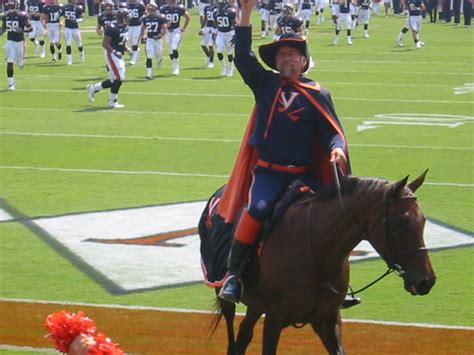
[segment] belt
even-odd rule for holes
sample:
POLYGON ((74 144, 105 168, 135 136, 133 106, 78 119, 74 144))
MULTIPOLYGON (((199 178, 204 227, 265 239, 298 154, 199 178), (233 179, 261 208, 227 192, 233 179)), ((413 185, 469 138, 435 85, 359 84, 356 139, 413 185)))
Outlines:
POLYGON ((268 168, 276 171, 292 173, 301 173, 309 170, 309 167, 307 166, 284 165, 282 165, 268 162, 260 159, 257 160, 257 165, 264 168, 268 168))

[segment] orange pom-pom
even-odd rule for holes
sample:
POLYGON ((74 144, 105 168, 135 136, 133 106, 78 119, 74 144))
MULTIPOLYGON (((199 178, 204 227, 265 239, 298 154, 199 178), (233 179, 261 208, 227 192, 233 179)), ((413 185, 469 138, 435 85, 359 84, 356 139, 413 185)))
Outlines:
POLYGON ((119 348, 118 344, 113 343, 103 332, 99 332, 95 339, 96 343, 93 347, 89 348, 89 355, 122 355, 125 353, 119 348))
POLYGON ((67 312, 63 310, 63 311, 50 314, 45 321, 45 325, 49 332, 48 336, 55 342, 55 347, 60 351, 64 353, 68 352, 70 345, 76 337, 82 334, 93 336, 97 330, 94 321, 86 317, 82 311, 75 313, 67 312))

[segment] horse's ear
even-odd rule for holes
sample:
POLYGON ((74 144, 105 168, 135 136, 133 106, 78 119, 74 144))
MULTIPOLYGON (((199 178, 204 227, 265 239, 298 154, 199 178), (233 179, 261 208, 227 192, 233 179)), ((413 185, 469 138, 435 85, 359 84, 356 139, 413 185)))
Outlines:
POLYGON ((406 185, 408 180, 409 175, 407 175, 407 176, 399 181, 392 183, 388 191, 387 192, 386 199, 390 199, 399 197, 401 194, 401 192, 406 185))
POLYGON ((408 186, 412 192, 414 192, 422 185, 424 181, 426 176, 429 169, 426 169, 421 175, 409 183, 408 186))

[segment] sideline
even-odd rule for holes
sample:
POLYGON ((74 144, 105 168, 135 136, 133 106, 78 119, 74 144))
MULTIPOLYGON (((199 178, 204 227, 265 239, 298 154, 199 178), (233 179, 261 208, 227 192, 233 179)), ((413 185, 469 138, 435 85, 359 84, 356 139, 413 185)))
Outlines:
MULTIPOLYGON (((55 304, 65 306, 79 306, 97 308, 122 309, 131 310, 145 310, 175 313, 209 314, 215 313, 211 311, 189 309, 146 306, 136 306, 113 304, 97 304, 78 302, 56 301, 25 299, 4 298, 0 297, 0 301, 5 302, 20 303, 43 304, 53 305, 55 304)), ((423 323, 398 322, 394 321, 382 321, 358 319, 343 319, 343 322, 352 323, 370 324, 407 327, 430 328, 443 329, 466 330, 474 331, 474 327, 468 326, 457 326, 437 324, 423 323)), ((235 315, 244 316, 244 313, 238 313, 235 315)))

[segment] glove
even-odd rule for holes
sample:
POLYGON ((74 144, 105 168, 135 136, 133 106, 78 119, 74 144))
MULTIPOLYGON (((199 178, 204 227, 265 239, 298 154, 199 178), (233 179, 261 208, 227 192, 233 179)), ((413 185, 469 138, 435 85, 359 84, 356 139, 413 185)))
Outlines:
POLYGON ((116 50, 113 50, 112 54, 117 58, 120 59, 122 59, 123 56, 122 53, 116 50))

